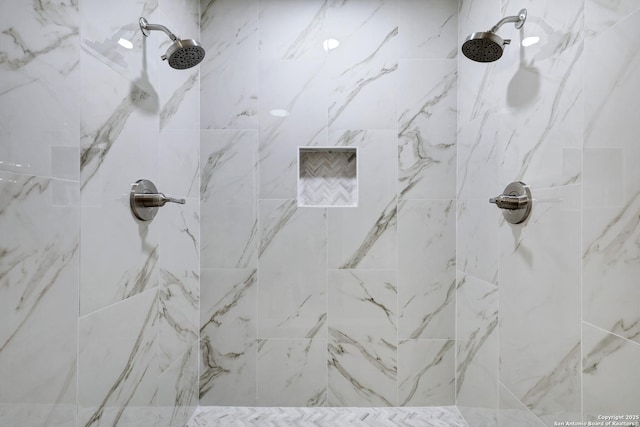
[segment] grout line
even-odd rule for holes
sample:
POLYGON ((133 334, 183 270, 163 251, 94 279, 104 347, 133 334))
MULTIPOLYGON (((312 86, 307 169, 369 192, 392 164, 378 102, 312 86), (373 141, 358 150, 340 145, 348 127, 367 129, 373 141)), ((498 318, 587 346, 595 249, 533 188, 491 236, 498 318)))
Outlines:
POLYGON ((160 291, 160 283, 158 280, 158 285, 153 287, 148 288, 141 292, 130 296, 124 299, 111 303, 108 305, 100 308, 94 311, 79 316, 78 321, 82 320, 94 315, 102 312, 109 309, 122 303, 128 302, 135 298, 145 295, 150 292, 154 291, 158 292, 158 298, 160 291))
POLYGON ((511 396, 521 406, 520 410, 524 410, 533 417, 539 422, 541 427, 544 427, 545 423, 534 413, 512 392, 509 388, 500 381, 499 382, 499 386, 501 385, 511 396))
MULTIPOLYGON (((580 294, 578 303, 580 307, 580 358, 579 367, 580 405, 580 419, 584 421, 584 378, 583 374, 584 370, 584 357, 585 353, 584 342, 584 328, 582 323, 584 323, 584 258, 583 254, 584 242, 584 155, 584 133, 581 133, 582 147, 581 151, 580 190, 580 230, 581 232, 579 237, 580 241, 579 251, 580 255, 580 270, 579 274, 580 286, 580 294)), ((584 59, 582 62, 582 84, 581 86, 584 90, 584 59)), ((584 110, 585 104, 583 101, 582 106, 582 115, 581 120, 584 120, 584 110)), ((584 7, 583 9, 583 31, 584 29, 584 7)), ((585 129, 583 121, 581 123, 581 129, 585 129)), ((583 44, 582 48, 584 53, 585 46, 583 44)))
POLYGON ((260 347, 259 342, 260 338, 259 331, 260 271, 259 265, 260 251, 261 228, 260 217, 260 164, 259 160, 260 156, 260 135, 261 131, 260 120, 260 92, 261 94, 260 82, 261 64, 259 43, 261 39, 260 28, 260 6, 261 0, 255 0, 254 17, 256 28, 255 50, 256 62, 256 73, 255 77, 256 97, 256 127, 254 137, 253 157, 252 160, 253 165, 252 169, 254 174, 253 179, 254 190, 253 194, 254 200, 253 206, 255 215, 255 224, 256 228, 254 248, 255 252, 256 290, 255 313, 255 337, 253 345, 255 346, 255 359, 253 362, 255 369, 253 404, 256 407, 259 403, 259 376, 260 378, 259 351, 260 347))
MULTIPOLYGON (((202 198, 200 192, 202 181, 201 155, 202 139, 202 67, 198 68, 198 88, 199 92, 198 113, 198 132, 198 143, 197 148, 198 152, 197 161, 197 189, 198 199, 197 203, 198 223, 198 300, 197 315, 196 322, 197 328, 196 349, 196 382, 195 387, 196 391, 195 398, 195 409, 190 415, 187 424, 200 407, 200 398, 201 360, 201 337, 202 291, 202 235, 201 231, 202 227, 202 198)), ((198 1, 198 26, 199 40, 202 40, 202 4, 198 1)))
POLYGON ((640 343, 636 342, 625 337, 603 328, 584 320, 582 320, 582 323, 592 327, 599 330, 604 333, 609 334, 626 341, 626 342, 631 344, 634 345, 640 346, 640 343))

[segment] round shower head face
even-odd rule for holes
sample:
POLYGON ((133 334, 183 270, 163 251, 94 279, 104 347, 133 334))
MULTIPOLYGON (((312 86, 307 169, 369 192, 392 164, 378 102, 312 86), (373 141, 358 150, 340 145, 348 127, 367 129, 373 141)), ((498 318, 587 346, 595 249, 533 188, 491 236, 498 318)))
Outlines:
POLYGON ((191 68, 199 64, 204 59, 205 51, 197 41, 190 39, 184 40, 176 40, 167 51, 167 52, 163 59, 167 59, 170 66, 175 69, 186 69, 191 68))
POLYGON ((477 32, 468 36, 462 46, 462 51, 465 56, 473 61, 486 63, 495 61, 501 58, 504 49, 504 45, 508 43, 494 33, 490 32, 477 32))

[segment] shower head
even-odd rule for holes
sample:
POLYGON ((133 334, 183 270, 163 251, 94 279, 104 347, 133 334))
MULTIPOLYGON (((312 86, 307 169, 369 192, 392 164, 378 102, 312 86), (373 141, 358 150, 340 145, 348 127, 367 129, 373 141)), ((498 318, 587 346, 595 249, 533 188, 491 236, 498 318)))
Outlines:
POLYGON ((491 31, 487 32, 477 32, 468 36, 462 46, 462 51, 465 56, 470 59, 477 62, 492 62, 497 60, 503 55, 504 46, 510 43, 510 40, 504 40, 491 31))
POLYGON ((527 15, 527 10, 522 8, 517 16, 510 16, 502 19, 490 30, 486 32, 479 32, 473 33, 466 38, 462 46, 462 53, 468 58, 477 62, 492 62, 498 60, 502 55, 505 47, 512 41, 508 39, 504 40, 496 34, 497 30, 504 24, 509 22, 513 22, 518 30, 524 25, 527 15))
POLYGON ((186 39, 184 40, 176 40, 167 50, 166 54, 161 56, 162 60, 167 60, 170 66, 175 69, 185 69, 193 67, 200 63, 203 59, 205 55, 205 51, 197 41, 192 39, 186 39))
POLYGON ((203 59, 205 55, 205 50, 196 40, 190 39, 180 40, 163 25, 153 24, 149 24, 145 17, 140 17, 139 22, 140 28, 144 36, 148 37, 151 30, 157 30, 165 32, 173 42, 165 54, 161 56, 162 60, 168 60, 169 65, 175 69, 185 69, 193 67, 199 64, 203 59))

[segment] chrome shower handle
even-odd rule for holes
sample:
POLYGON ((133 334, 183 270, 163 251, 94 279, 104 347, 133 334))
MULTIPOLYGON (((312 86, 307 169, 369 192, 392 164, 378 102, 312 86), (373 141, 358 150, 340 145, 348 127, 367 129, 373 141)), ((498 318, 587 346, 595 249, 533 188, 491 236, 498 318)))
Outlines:
POLYGON ((494 204, 501 209, 504 217, 507 221, 513 224, 518 224, 524 222, 528 217, 531 211, 533 202, 531 191, 529 187, 522 182, 511 182, 505 189, 501 195, 489 199, 490 203, 494 204))
POLYGON ((186 204, 185 198, 177 198, 171 197, 159 192, 153 182, 145 179, 141 179, 132 184, 130 194, 130 207, 133 214, 136 218, 142 221, 151 221, 157 213, 158 209, 168 203, 186 204))
POLYGON ((496 204, 499 208, 512 210, 521 209, 525 208, 529 202, 528 196, 522 195, 509 195, 503 194, 489 200, 490 203, 496 204))
POLYGON ((144 207, 160 207, 164 206, 168 202, 172 203, 185 204, 186 202, 185 198, 180 199, 167 196, 162 193, 144 193, 142 194, 134 194, 134 201, 137 206, 144 207))

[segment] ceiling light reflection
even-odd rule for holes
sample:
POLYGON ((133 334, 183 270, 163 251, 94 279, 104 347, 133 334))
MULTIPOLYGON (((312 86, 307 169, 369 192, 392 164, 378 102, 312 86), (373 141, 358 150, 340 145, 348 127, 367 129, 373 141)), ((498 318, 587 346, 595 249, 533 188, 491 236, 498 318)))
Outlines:
POLYGON ((540 41, 540 37, 536 36, 532 36, 530 37, 526 37, 526 38, 522 40, 522 46, 526 47, 531 46, 538 43, 540 41))
POLYGON ((323 42, 323 46, 324 50, 328 52, 329 51, 337 48, 339 45, 340 44, 338 40, 334 39, 328 39, 323 42))
POLYGON ((120 38, 118 42, 119 45, 127 49, 132 49, 133 47, 133 43, 130 41, 123 38, 120 38))
POLYGON ((270 114, 275 117, 285 117, 289 116, 289 112, 287 110, 281 109, 274 109, 270 111, 270 114))

